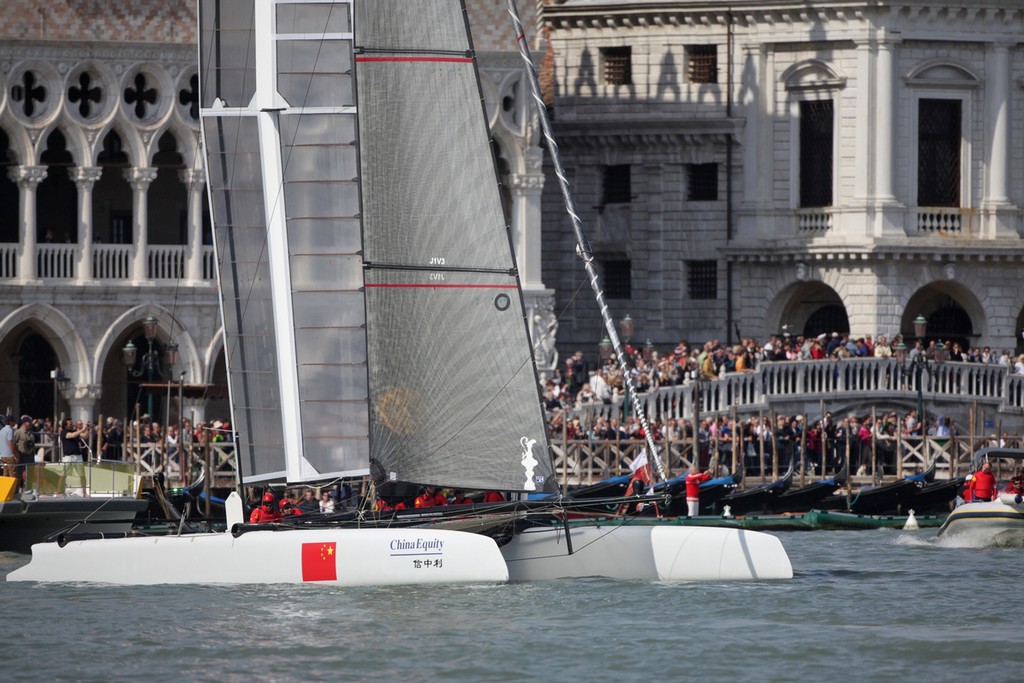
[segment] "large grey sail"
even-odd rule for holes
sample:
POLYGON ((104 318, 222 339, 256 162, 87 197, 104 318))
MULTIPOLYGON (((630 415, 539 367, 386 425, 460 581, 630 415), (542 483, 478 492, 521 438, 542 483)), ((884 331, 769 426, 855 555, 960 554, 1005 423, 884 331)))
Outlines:
POLYGON ((370 446, 376 476, 411 482, 512 490, 541 490, 555 485, 514 261, 503 216, 475 63, 462 4, 459 0, 376 0, 355 4, 356 60, 366 293, 370 404, 370 446))
POLYGON ((347 3, 281 3, 246 0, 203 0, 200 4, 202 121, 209 166, 233 415, 240 433, 240 464, 246 483, 271 479, 303 481, 366 473, 368 466, 367 380, 355 117, 352 75, 351 6, 347 3))

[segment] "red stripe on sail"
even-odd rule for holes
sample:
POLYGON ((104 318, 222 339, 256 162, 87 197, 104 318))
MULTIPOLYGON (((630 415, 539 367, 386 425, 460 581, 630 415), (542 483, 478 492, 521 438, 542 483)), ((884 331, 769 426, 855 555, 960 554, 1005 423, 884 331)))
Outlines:
POLYGON ((336 542, 324 542, 322 543, 303 543, 301 549, 302 581, 337 581, 336 552, 336 542))
POLYGON ((356 62, 444 62, 467 63, 472 63, 473 59, 465 57, 416 56, 362 56, 356 58, 356 62))
POLYGON ((494 289, 516 289, 516 285, 469 284, 431 284, 409 283, 367 283, 364 287, 371 288, 461 288, 494 289))

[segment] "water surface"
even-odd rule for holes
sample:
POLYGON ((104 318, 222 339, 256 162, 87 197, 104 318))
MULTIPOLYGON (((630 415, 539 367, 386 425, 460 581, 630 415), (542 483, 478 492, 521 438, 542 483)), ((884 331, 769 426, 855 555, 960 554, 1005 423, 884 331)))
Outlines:
MULTIPOLYGON (((116 587, 0 583, 0 595, 17 645, 3 678, 10 680, 109 681, 436 681, 459 682, 547 680, 616 681, 652 680, 749 681, 898 680, 918 681, 1011 680, 1024 602, 1018 591, 1024 550, 950 548, 936 542, 934 529, 910 533, 895 530, 779 533, 793 563, 796 577, 786 582, 692 584, 606 581, 598 579, 485 586, 367 588, 190 586, 116 587)), ((0 575, 28 561, 24 556, 0 553, 0 575)))

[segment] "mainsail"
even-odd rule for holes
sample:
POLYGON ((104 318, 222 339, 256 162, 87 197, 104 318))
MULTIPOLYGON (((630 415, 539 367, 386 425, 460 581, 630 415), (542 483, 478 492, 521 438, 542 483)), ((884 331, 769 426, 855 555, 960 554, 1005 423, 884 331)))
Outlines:
POLYGON ((293 0, 200 0, 202 118, 215 228, 233 416, 241 434, 240 465, 246 482, 284 479, 295 482, 366 473, 370 463, 377 479, 509 490, 550 490, 554 483, 516 267, 504 219, 465 8, 460 0, 301 2, 293 0))

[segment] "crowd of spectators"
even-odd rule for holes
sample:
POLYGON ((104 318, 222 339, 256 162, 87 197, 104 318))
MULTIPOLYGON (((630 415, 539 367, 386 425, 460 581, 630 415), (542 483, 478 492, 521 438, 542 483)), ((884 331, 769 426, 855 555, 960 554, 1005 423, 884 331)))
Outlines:
MULTIPOLYGON (((954 429, 946 417, 937 417, 925 427, 914 409, 902 414, 887 412, 876 416, 851 414, 837 419, 829 411, 815 419, 802 415, 778 415, 774 425, 768 417, 748 417, 734 423, 730 415, 704 416, 696 429, 704 466, 716 448, 723 461, 731 462, 734 441, 742 451, 737 458, 746 463, 748 470, 764 456, 769 467, 776 453, 783 466, 799 456, 802 443, 808 470, 829 471, 849 449, 854 469, 863 465, 872 440, 882 467, 894 465, 897 437, 912 440, 923 436, 948 437, 954 429)), ((730 347, 715 339, 693 349, 684 341, 664 355, 655 349, 626 346, 629 371, 639 393, 696 379, 716 380, 729 373, 754 371, 761 363, 825 359, 890 358, 905 350, 908 360, 921 353, 933 359, 940 350, 934 341, 926 345, 919 341, 909 348, 898 346, 903 339, 834 333, 808 337, 772 336, 764 345, 749 337, 730 347)), ((622 410, 623 419, 598 415, 591 420, 570 409, 594 403, 621 405, 625 395, 624 374, 613 357, 591 365, 578 350, 544 384, 543 397, 551 438, 574 440, 642 440, 645 434, 629 409, 622 410)), ((1024 376, 1024 354, 1015 359, 1009 350, 997 352, 988 347, 963 349, 956 341, 941 349, 947 361, 994 364, 1024 376)), ((651 421, 652 437, 679 442, 694 442, 694 429, 689 419, 679 418, 667 422, 651 421)))
MULTIPOLYGON (((670 352, 664 354, 653 348, 625 347, 633 381, 641 393, 664 386, 675 386, 695 377, 712 380, 733 372, 752 372, 765 362, 861 358, 890 358, 897 355, 903 340, 899 335, 890 340, 885 335, 856 337, 846 333, 834 332, 813 337, 773 335, 763 344, 750 337, 730 346, 716 340, 706 342, 697 350, 683 340, 670 352)), ((624 393, 623 375, 613 356, 595 364, 588 364, 582 352, 577 350, 547 381, 544 388, 544 406, 550 411, 592 402, 616 403, 624 393)), ((953 362, 978 363, 999 365, 1014 373, 1024 375, 1024 354, 1014 357, 1010 350, 996 351, 987 346, 963 349, 957 341, 941 347, 946 360, 953 362)), ((920 353, 933 359, 939 350, 938 343, 917 341, 905 351, 910 360, 920 353)))

